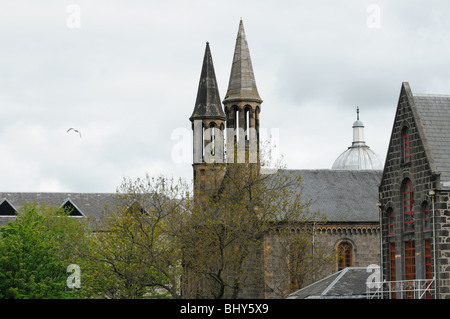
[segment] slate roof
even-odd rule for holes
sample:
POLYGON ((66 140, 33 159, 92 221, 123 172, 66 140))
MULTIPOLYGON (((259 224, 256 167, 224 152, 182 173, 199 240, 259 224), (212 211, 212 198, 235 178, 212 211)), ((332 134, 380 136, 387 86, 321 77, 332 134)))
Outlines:
POLYGON ((416 115, 421 124, 425 136, 422 137, 430 151, 430 162, 441 175, 440 177, 444 187, 450 187, 450 95, 417 94, 413 94, 413 98, 417 113, 416 115))
MULTIPOLYGON (((79 210, 81 214, 92 219, 94 221, 99 219, 105 210, 105 206, 111 208, 115 208, 117 195, 116 193, 67 193, 59 192, 53 193, 47 192, 43 193, 9 192, 0 192, 0 202, 6 201, 18 211, 25 203, 35 203, 38 205, 45 203, 46 206, 51 206, 60 207, 68 200, 79 210)), ((8 216, 0 216, 0 225, 4 224, 14 219, 14 217, 8 216)))
POLYGON ((262 101, 258 92, 251 60, 248 44, 246 38, 242 20, 241 19, 239 26, 233 59, 228 88, 224 101, 224 103, 231 101, 254 101, 261 103, 262 101))
POLYGON ((191 121, 197 119, 209 118, 226 120, 225 114, 223 110, 219 94, 218 86, 215 74, 209 43, 207 43, 206 46, 203 63, 194 110, 190 118, 191 121))
MULTIPOLYGON (((381 171, 367 170, 317 170, 283 170, 278 173, 291 174, 295 177, 302 176, 304 187, 302 195, 303 200, 313 199, 310 209, 326 216, 328 221, 343 222, 379 222, 378 209, 376 205, 378 198, 378 186, 381 176, 381 171)), ((39 205, 43 203, 49 206, 60 207, 69 199, 74 206, 85 216, 95 220, 99 219, 104 211, 106 206, 110 208, 115 208, 117 201, 117 193, 67 193, 59 192, 55 193, 19 192, 0 192, 0 204, 5 201, 18 211, 26 203, 34 202, 39 205)), ((14 218, 9 216, 0 216, 0 225, 4 224, 14 218)))
POLYGON ((382 170, 340 170, 318 169, 316 170, 283 170, 282 174, 291 174, 294 176, 301 176, 304 187, 302 195, 303 200, 314 199, 310 209, 312 211, 316 211, 326 216, 328 221, 363 222, 379 222, 379 211, 376 205, 379 199, 378 192, 378 186, 381 180, 382 170))
POLYGON ((368 278, 373 272, 373 270, 369 271, 367 267, 349 267, 322 279, 287 296, 287 299, 332 299, 367 298, 366 294, 367 290, 367 282, 368 278))

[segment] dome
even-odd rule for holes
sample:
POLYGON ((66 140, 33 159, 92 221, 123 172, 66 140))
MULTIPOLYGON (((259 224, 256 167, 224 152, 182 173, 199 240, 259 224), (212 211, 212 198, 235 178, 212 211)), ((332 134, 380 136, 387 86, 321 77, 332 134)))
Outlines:
POLYGON ((345 151, 337 158, 333 164, 332 169, 339 170, 382 170, 383 167, 377 155, 365 144, 364 137, 364 127, 363 123, 359 119, 359 108, 357 108, 357 120, 353 124, 353 139, 352 146, 345 151))
POLYGON ((363 123, 359 120, 358 120, 353 123, 353 127, 364 127, 363 123))
POLYGON ((382 170, 382 166, 381 162, 375 153, 369 147, 364 145, 365 146, 355 146, 350 147, 337 158, 333 164, 332 169, 341 170, 382 170))

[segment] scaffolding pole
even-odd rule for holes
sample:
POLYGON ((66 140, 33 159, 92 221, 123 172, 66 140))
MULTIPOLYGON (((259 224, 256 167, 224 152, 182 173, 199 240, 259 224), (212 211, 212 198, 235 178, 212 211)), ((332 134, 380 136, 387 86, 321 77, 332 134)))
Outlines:
POLYGON ((433 292, 435 292, 435 276, 431 279, 404 280, 400 281, 390 281, 378 282, 374 283, 373 287, 367 287, 366 292, 367 299, 425 299, 433 297, 433 292))

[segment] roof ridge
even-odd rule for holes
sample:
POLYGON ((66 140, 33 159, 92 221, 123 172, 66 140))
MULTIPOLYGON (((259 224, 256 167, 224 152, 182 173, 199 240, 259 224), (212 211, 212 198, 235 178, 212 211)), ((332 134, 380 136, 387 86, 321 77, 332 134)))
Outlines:
POLYGON ((435 97, 433 96, 442 97, 449 97, 450 99, 450 94, 438 94, 422 93, 413 93, 413 97, 435 97))

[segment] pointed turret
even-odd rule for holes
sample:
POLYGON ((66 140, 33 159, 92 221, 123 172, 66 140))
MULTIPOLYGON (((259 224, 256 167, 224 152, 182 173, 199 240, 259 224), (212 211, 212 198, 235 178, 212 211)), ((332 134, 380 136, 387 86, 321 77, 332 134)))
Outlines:
POLYGON ((218 87, 213 64, 209 43, 207 41, 204 57, 202 69, 199 83, 196 101, 193 113, 190 119, 191 121, 197 119, 221 119, 225 121, 226 117, 222 108, 218 87))
POLYGON ((222 108, 209 43, 207 43, 204 56, 202 68, 194 110, 190 118, 192 124, 193 134, 193 159, 194 181, 194 190, 197 195, 211 193, 216 193, 224 173, 221 165, 224 160, 224 133, 226 116, 222 108))
POLYGON ((228 90, 225 97, 224 103, 239 101, 253 101, 258 103, 262 102, 257 89, 248 44, 246 38, 242 20, 241 19, 237 36, 229 83, 228 90))
POLYGON ((242 19, 239 25, 228 88, 226 96, 223 102, 227 119, 227 163, 259 163, 259 116, 262 102, 257 89, 248 45, 245 34, 242 19))

